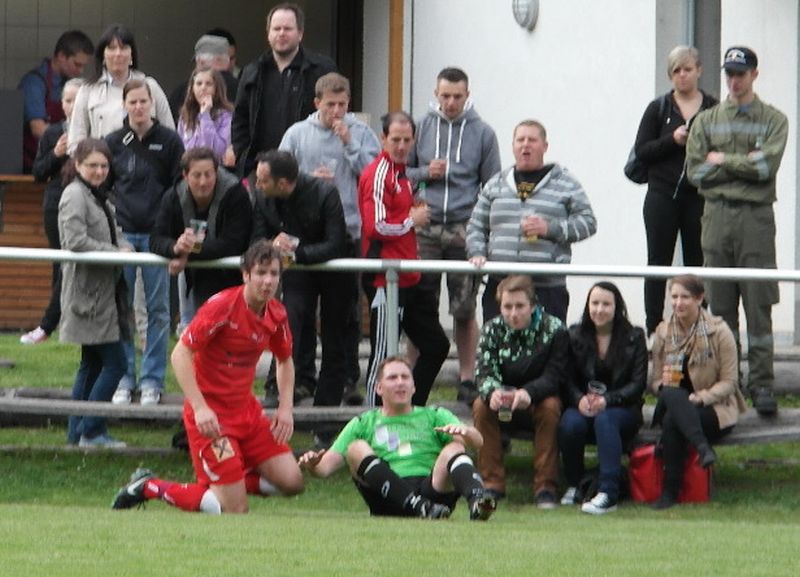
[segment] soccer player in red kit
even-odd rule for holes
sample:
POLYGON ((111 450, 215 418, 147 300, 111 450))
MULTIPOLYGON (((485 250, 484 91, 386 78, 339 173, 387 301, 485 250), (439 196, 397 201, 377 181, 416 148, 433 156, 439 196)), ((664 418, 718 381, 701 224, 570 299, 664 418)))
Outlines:
POLYGON ((186 427, 197 483, 183 484, 158 479, 148 469, 137 469, 129 483, 119 491, 112 505, 113 509, 128 509, 150 499, 159 499, 184 510, 214 513, 247 513, 247 493, 295 495, 304 489, 303 477, 287 443, 293 432, 293 404, 294 370, 292 359, 292 338, 285 309, 275 296, 279 286, 281 269, 280 253, 266 240, 253 244, 242 257, 243 286, 227 289, 213 296, 202 306, 174 349, 171 358, 176 377, 185 395, 183 418, 186 427), (269 349, 276 359, 279 405, 271 422, 252 392, 256 364, 264 349, 269 349))

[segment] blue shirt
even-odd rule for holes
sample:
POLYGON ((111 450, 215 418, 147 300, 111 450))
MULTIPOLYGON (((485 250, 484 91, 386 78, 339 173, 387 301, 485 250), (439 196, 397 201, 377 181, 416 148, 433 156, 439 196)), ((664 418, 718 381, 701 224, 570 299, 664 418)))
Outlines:
POLYGON ((64 80, 58 73, 50 69, 50 60, 45 58, 38 67, 25 74, 19 84, 18 89, 23 92, 24 114, 24 120, 26 124, 32 120, 37 119, 47 120, 48 116, 46 108, 46 97, 47 93, 46 80, 49 68, 51 75, 51 83, 50 100, 60 102, 64 80))

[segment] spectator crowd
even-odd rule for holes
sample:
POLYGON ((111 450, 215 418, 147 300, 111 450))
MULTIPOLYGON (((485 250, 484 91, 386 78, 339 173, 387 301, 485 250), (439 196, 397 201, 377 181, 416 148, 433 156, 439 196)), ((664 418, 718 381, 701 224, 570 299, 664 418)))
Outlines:
MULTIPOLYGON (((589 192, 563 164, 545 161, 549 137, 542 121, 522 118, 512 132, 513 165, 502 168, 497 135, 475 110, 465 70, 446 65, 435 79, 431 109, 418 120, 397 109, 382 116, 379 134, 350 111, 351 87, 330 58, 304 48, 304 12, 294 3, 281 3, 267 14, 267 49, 258 59, 237 69, 234 38, 224 29, 212 29, 196 40, 193 72, 168 96, 157 81, 140 69, 135 35, 123 25, 111 25, 95 44, 79 30, 62 34, 51 57, 23 77, 25 166, 46 186, 44 217, 49 246, 71 251, 148 251, 168 259, 168 266, 110 267, 71 263, 53 266, 53 296, 39 326, 21 337, 22 344, 41 343, 60 326, 60 340, 82 345, 72 398, 147 405, 161 402, 168 359, 171 277, 177 286, 179 342, 170 357, 185 397, 184 422, 198 483, 174 484, 140 468, 113 502, 116 509, 158 498, 182 509, 214 513, 247 511, 247 494, 301 493, 304 471, 324 478, 346 464, 372 514, 444 518, 464 496, 472 519, 487 520, 506 493, 504 447, 515 430, 534 433, 533 496, 538 508, 575 504, 590 515, 615 511, 619 499, 622 456, 642 425, 643 394, 648 390, 658 398, 655 419, 661 426, 664 481, 656 508, 671 508, 679 499, 683 463, 691 450, 706 469, 717 460, 711 444, 730 432, 745 409, 744 391, 762 416, 775 414, 771 308, 779 299, 777 283, 703 281, 692 275, 644 282, 645 328, 631 325, 624 297, 612 282, 599 281, 586 294, 580 322, 565 326, 571 299, 564 275, 445 275, 458 362, 457 397, 471 408, 474 426, 463 425, 449 410, 427 406, 429 394, 451 347, 439 318, 441 274, 400 272, 398 323, 408 342, 408 359, 388 355, 386 278, 381 274, 295 269, 342 257, 467 260, 479 269, 487 262, 571 263, 573 243, 589 239, 598 229, 589 192), (365 413, 340 430, 315 429, 315 448, 294 461, 288 444, 293 431, 292 407, 306 396, 317 406, 365 403, 365 413), (264 350, 273 352, 264 401, 275 413, 267 419, 252 392, 256 361, 264 350), (363 297, 368 304, 371 354, 363 380, 358 361, 363 297), (745 311, 750 371, 746 388, 740 380, 739 301, 745 311), (599 464, 595 492, 584 493, 584 448, 596 444, 599 464), (190 263, 242 255, 241 271, 193 268, 190 263), (559 492, 559 460, 567 490, 559 492), (482 323, 476 319, 482 283, 482 323), (93 55, 94 71, 80 78, 93 55)), ((754 94, 759 58, 743 45, 726 50, 723 61, 728 93, 721 101, 697 88, 702 68, 696 49, 679 45, 666 58, 672 89, 646 106, 635 141, 634 154, 646 170, 647 192, 643 206, 649 265, 671 265, 679 232, 685 265, 775 268, 775 179, 787 139, 787 117, 754 94)), ((110 436, 101 417, 70 418, 67 441, 82 447, 120 448, 126 444, 110 436)))

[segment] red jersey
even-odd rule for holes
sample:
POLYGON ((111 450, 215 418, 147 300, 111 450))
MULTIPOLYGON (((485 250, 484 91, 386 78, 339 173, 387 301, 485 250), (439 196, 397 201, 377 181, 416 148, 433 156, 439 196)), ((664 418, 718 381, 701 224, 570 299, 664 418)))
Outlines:
MULTIPOLYGON (((413 194, 411 184, 405 175, 405 165, 394 163, 385 150, 362 171, 358 184, 359 205, 362 221, 362 256, 369 258, 394 259, 418 259, 417 245, 413 221, 409 215, 413 202, 413 194)), ((399 283, 400 288, 416 285, 422 276, 419 272, 400 274, 399 283)), ((375 287, 383 287, 386 283, 384 274, 376 274, 374 282, 375 287)))
POLYGON ((292 337, 285 308, 279 300, 269 299, 263 316, 258 316, 248 307, 243 294, 244 286, 238 286, 219 292, 206 301, 182 335, 181 340, 193 353, 195 375, 199 388, 211 409, 218 413, 234 413, 240 411, 253 398, 252 387, 255 376, 256 365, 263 351, 269 349, 277 359, 288 359, 292 352, 292 337))

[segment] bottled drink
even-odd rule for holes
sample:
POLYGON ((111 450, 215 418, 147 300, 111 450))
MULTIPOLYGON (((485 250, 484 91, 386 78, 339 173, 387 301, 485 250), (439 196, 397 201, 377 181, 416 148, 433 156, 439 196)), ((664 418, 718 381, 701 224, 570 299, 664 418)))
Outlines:
POLYGON ((423 181, 418 184, 416 192, 414 196, 414 206, 427 206, 426 183, 423 181))

